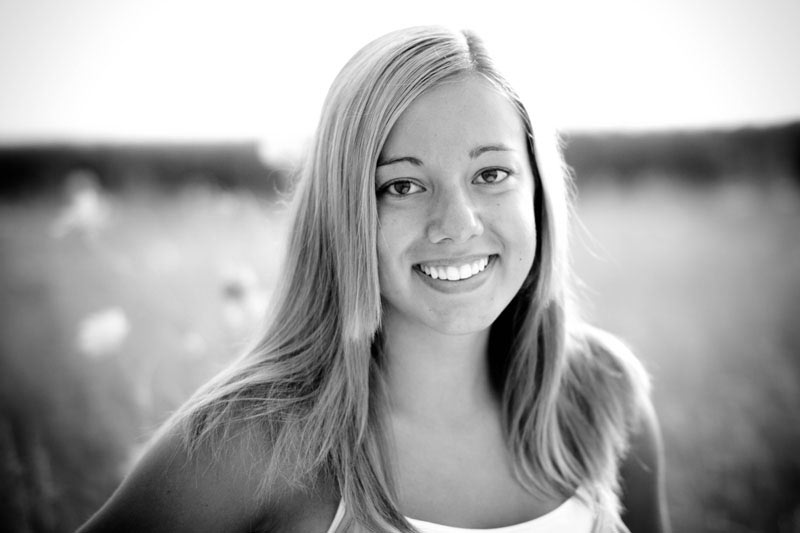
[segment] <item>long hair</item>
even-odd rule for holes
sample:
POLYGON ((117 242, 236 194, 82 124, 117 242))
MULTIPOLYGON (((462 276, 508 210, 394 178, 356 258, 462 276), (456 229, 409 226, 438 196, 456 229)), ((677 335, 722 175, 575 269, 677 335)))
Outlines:
POLYGON ((191 398, 174 417, 191 449, 208 442, 220 445, 243 425, 253 440, 268 443, 271 465, 263 476, 279 475, 302 488, 323 477, 334 482, 352 518, 371 531, 414 531, 398 510, 390 471, 382 451, 381 297, 378 279, 375 171, 379 155, 393 124, 416 97, 445 81, 468 76, 482 76, 508 97, 518 111, 527 133, 536 191, 534 208, 538 235, 535 262, 521 289, 491 328, 490 347, 492 376, 502 396, 504 425, 518 480, 533 493, 552 495, 581 494, 596 511, 596 531, 620 526, 616 476, 618 459, 624 452, 637 400, 646 395, 646 376, 622 347, 569 321, 567 233, 571 185, 555 138, 540 134, 521 100, 499 73, 476 35, 435 27, 417 27, 391 33, 368 44, 348 62, 332 84, 295 195, 295 215, 282 272, 265 331, 257 344, 191 398))

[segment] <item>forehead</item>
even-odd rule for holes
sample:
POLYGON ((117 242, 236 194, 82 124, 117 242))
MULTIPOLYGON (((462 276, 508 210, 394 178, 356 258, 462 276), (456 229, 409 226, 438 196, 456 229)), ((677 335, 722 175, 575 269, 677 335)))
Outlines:
POLYGON ((516 150, 526 150, 527 146, 523 122, 516 108, 507 96, 485 79, 473 76, 465 79, 449 81, 430 89, 415 99, 401 115, 392 128, 382 151, 382 156, 399 156, 401 152, 414 152, 418 154, 450 148, 455 150, 487 144, 503 143, 516 150))

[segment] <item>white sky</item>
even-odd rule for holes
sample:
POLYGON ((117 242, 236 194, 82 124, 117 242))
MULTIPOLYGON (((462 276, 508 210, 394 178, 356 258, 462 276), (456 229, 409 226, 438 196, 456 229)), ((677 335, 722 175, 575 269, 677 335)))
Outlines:
POLYGON ((388 31, 410 25, 433 23, 472 28, 482 35, 521 90, 535 95, 556 125, 564 129, 628 129, 715 126, 776 122, 800 118, 800 0, 584 0, 439 2, 435 0, 302 2, 166 0, 0 0, 0 140, 236 140, 254 137, 265 141, 269 153, 296 152, 315 126, 324 94, 339 68, 362 44, 388 31))

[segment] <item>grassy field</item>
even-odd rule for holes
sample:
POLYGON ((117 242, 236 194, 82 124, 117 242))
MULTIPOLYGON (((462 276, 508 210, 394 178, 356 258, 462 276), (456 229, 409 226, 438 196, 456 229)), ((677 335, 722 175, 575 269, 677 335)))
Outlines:
MULTIPOLYGON (((251 195, 195 187, 167 196, 146 192, 68 200, 58 195, 0 205, 0 530, 37 532, 73 530, 107 498, 158 423, 199 384, 232 358, 247 340, 274 285, 286 227, 285 210, 251 195)), ((654 379, 654 395, 666 442, 669 502, 675 531, 742 532, 800 532, 800 308, 800 198, 790 185, 731 184, 696 190, 672 186, 664 179, 647 181, 624 190, 610 185, 582 189, 577 211, 586 229, 575 234, 575 267, 584 282, 587 316, 623 337, 645 362, 654 379)))
POLYGON ((585 244, 577 247, 576 267, 587 286, 590 314, 597 323, 624 337, 648 367, 654 379, 654 398, 660 415, 667 448, 668 490, 675 531, 755 532, 800 531, 800 357, 800 203, 796 190, 786 185, 772 185, 763 189, 743 183, 698 190, 669 187, 664 181, 637 186, 623 192, 611 189, 585 192, 578 212, 593 238, 577 238, 585 244))

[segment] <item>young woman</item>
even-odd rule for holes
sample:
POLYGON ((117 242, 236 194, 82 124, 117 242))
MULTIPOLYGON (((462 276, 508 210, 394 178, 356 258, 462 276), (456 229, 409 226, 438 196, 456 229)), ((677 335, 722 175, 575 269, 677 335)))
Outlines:
POLYGON ((344 67, 331 88, 296 196, 296 211, 281 283, 267 328, 258 345, 196 394, 170 421, 130 476, 82 531, 459 532, 468 531, 525 532, 664 531, 666 527, 661 478, 660 441, 643 368, 621 342, 580 322, 570 310, 567 240, 569 182, 555 140, 543 134, 472 33, 425 27, 397 31, 368 44, 344 67))

